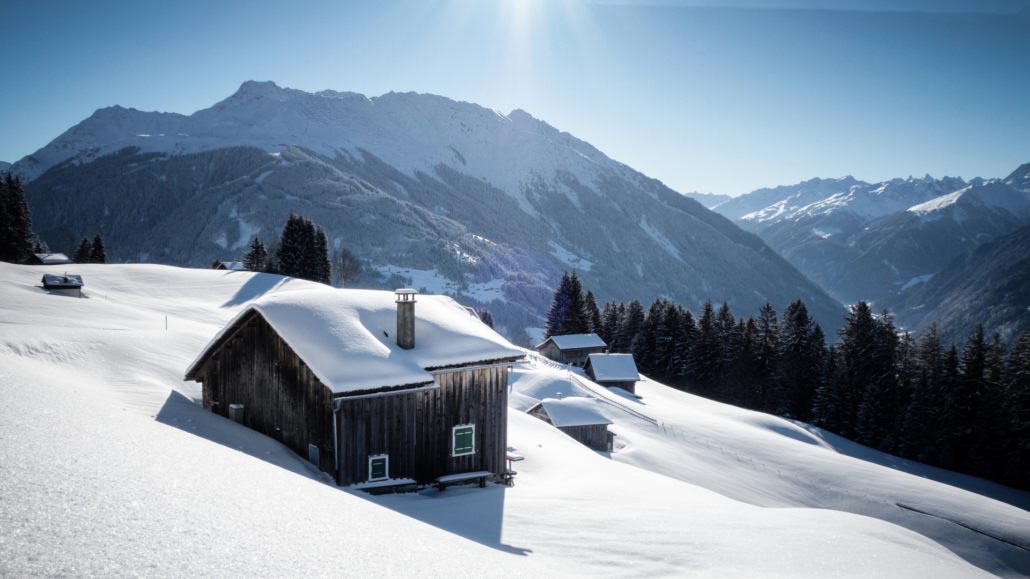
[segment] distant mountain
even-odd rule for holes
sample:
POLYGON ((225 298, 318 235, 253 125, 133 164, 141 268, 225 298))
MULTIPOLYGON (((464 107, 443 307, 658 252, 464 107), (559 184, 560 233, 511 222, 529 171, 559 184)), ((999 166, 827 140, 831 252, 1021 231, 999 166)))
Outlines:
POLYGON ((112 259, 205 266, 215 259, 236 258, 254 233, 273 240, 291 209, 309 215, 326 228, 334 248, 347 247, 367 259, 365 285, 406 285, 457 295, 469 303, 487 303, 506 334, 525 343, 540 325, 561 270, 574 268, 601 300, 666 297, 696 308, 703 300, 728 301, 738 313, 754 313, 766 300, 781 308, 794 299, 804 299, 818 320, 830 328, 839 323, 842 307, 757 238, 689 199, 520 110, 507 114, 433 95, 391 93, 375 98, 331 91, 312 93, 278 87, 273 83, 246 82, 233 96, 191 115, 145 112, 119 107, 101 109, 13 167, 29 180, 26 190, 36 228, 52 246, 65 249, 82 235, 102 230, 112 259))
POLYGON ((926 280, 964 252, 1030 222, 1030 195, 1009 185, 1025 180, 1026 168, 1003 181, 975 179, 970 183, 954 177, 894 179, 873 185, 849 178, 834 180, 815 179, 797 185, 760 190, 716 207, 716 211, 735 216, 740 226, 755 232, 811 279, 823 286, 834 297, 848 304, 861 299, 883 303, 896 292, 926 280))
POLYGON ((1025 163, 1015 170, 1007 177, 1004 180, 1007 185, 1019 190, 1030 193, 1030 163, 1025 163))
POLYGON ((697 201, 707 208, 711 209, 732 199, 731 196, 723 194, 689 192, 682 195, 697 201))
POLYGON ((978 323, 983 323, 988 334, 999 333, 1004 341, 1010 341, 1023 331, 1030 331, 1030 226, 1024 226, 962 255, 933 277, 931 282, 915 285, 892 299, 886 305, 899 313, 898 321, 907 329, 922 331, 935 322, 946 341, 960 342, 966 339, 978 323))
POLYGON ((0 172, 5 172, 9 171, 12 165, 11 163, 0 161, 0 172))

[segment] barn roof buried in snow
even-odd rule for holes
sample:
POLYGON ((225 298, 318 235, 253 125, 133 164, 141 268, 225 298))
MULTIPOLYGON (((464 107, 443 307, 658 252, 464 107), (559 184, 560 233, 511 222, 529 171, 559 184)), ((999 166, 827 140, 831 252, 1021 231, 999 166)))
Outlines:
POLYGON ((596 399, 584 397, 569 397, 561 399, 545 398, 528 411, 530 412, 542 406, 551 423, 556 427, 564 427, 612 424, 612 421, 605 417, 599 410, 599 403, 596 399))
POLYGON ((596 381, 639 381, 639 374, 633 356, 629 354, 590 354, 587 363, 596 381))
POLYGON ((65 274, 61 275, 55 274, 44 274, 42 281, 43 287, 47 289, 69 289, 80 288, 84 285, 80 275, 71 275, 65 274))
POLYGON ((590 333, 586 334, 571 334, 555 336, 550 337, 536 347, 541 348, 549 341, 553 342, 560 350, 566 350, 592 348, 605 348, 607 345, 597 334, 590 333))
POLYGON ((395 336, 397 309, 394 292, 325 288, 278 291, 253 302, 216 335, 187 370, 185 379, 194 379, 197 371, 235 327, 255 313, 260 314, 276 332, 305 363, 323 384, 338 394, 423 385, 433 383, 432 369, 523 358, 523 353, 448 296, 420 295, 415 318, 415 348, 408 350, 398 347, 395 336))
POLYGON ((38 263, 45 265, 64 264, 72 263, 72 260, 62 253, 36 253, 34 256, 38 263))
POLYGON ((214 267, 216 269, 221 269, 233 271, 247 271, 247 267, 243 262, 237 261, 222 261, 220 260, 215 262, 214 267))

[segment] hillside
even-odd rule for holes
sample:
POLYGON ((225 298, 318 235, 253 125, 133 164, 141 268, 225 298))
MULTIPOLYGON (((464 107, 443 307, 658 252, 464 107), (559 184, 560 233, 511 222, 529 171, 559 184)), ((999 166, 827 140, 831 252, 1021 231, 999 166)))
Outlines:
POLYGON ((944 344, 950 341, 961 342, 970 335, 978 323, 984 324, 988 336, 998 332, 1004 342, 1009 343, 1022 332, 1030 330, 1030 226, 1024 226, 1011 233, 984 244, 955 259, 929 282, 916 285, 903 292, 886 305, 892 309, 904 313, 898 318, 906 327, 916 331, 924 330, 936 321, 944 344))
POLYGON ((825 327, 838 326, 843 308, 762 242, 696 202, 610 158, 590 145, 519 110, 506 115, 479 106, 431 95, 391 93, 377 97, 329 91, 311 93, 248 81, 233 96, 191 115, 145 112, 119 107, 103 108, 13 167, 29 180, 26 190, 37 231, 60 249, 100 229, 113 261, 147 261, 196 266, 238 256, 251 235, 274 238, 291 209, 314 217, 328 232, 333 248, 346 247, 368 260, 364 284, 374 286, 412 285, 488 303, 504 333, 524 343, 539 332, 551 289, 563 270, 575 269, 601 300, 650 300, 661 295, 696 309, 705 300, 728 301, 737 312, 755 312, 767 301, 779 308, 800 297, 825 327))
POLYGON ((37 287, 42 268, 0 264, 0 380, 5 385, 0 412, 0 462, 0 518, 7 540, 0 542, 0 571, 5 575, 54 574, 205 574, 215 567, 229 574, 268 575, 322 574, 345 561, 348 572, 397 574, 417 567, 424 575, 685 575, 752 576, 911 575, 945 577, 1030 574, 1029 552, 982 534, 1030 545, 1027 493, 886 456, 804 425, 707 401, 647 381, 639 385, 643 400, 606 403, 619 442, 611 458, 587 450, 539 420, 516 412, 529 401, 558 392, 607 396, 594 385, 547 365, 531 362, 517 365, 509 417, 509 444, 522 455, 516 486, 374 497, 335 488, 305 462, 274 441, 199 408, 197 384, 181 380, 185 368, 214 333, 254 297, 308 284, 271 275, 140 265, 74 266, 87 282, 84 300, 47 294, 37 287), (460 553, 461 567, 440 553, 460 553))

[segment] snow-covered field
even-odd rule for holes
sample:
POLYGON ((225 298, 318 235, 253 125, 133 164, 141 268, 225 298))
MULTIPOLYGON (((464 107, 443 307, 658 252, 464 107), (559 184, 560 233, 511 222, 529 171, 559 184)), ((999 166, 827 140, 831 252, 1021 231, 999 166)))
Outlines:
POLYGON ((198 385, 181 381, 184 369, 208 340, 252 298, 308 283, 274 276, 145 265, 67 266, 86 280, 86 300, 46 294, 37 285, 44 268, 0 265, 0 575, 386 575, 390 576, 557 575, 697 575, 742 576, 912 575, 940 577, 1030 573, 1030 552, 1002 541, 1030 546, 1029 494, 893 458, 802 425, 708 401, 649 382, 638 385, 639 401, 615 396, 563 370, 534 360, 516 367, 508 441, 523 456, 515 487, 459 488, 377 498, 338 489, 312 467, 274 441, 197 407, 198 385), (558 394, 598 396, 618 438, 611 457, 590 451, 543 422, 517 411, 537 399, 558 394))

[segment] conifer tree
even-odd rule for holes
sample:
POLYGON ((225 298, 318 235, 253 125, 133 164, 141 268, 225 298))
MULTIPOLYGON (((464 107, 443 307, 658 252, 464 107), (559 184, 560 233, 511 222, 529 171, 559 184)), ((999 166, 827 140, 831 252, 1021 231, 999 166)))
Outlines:
POLYGON ((581 281, 574 271, 570 277, 570 282, 569 286, 570 294, 570 303, 569 312, 565 322, 563 334, 578 334, 587 333, 589 325, 587 314, 586 302, 581 281))
POLYGON ((258 272, 264 271, 268 255, 265 247, 260 237, 254 236, 251 241, 247 252, 243 257, 243 264, 249 271, 258 272))
POLYGON ((710 301, 706 301, 703 306, 701 315, 698 321, 696 338, 694 342, 689 363, 690 373, 698 391, 703 394, 711 393, 717 385, 722 366, 722 345, 717 325, 716 316, 710 301))
POLYGON ((304 277, 304 270, 308 232, 304 218, 292 212, 288 217, 281 235, 280 244, 276 255, 278 271, 282 275, 299 278, 304 277))
POLYGON ((621 322, 617 334, 616 342, 619 344, 620 348, 619 352, 625 353, 629 353, 635 340, 643 327, 645 316, 644 309, 639 301, 634 299, 625 306, 625 311, 621 318, 621 322))
POLYGON ((778 351, 782 399, 772 407, 771 411, 808 421, 819 381, 823 344, 820 330, 816 334, 816 326, 808 314, 806 306, 801 300, 795 300, 786 309, 779 327, 778 351))
POLYGON ((87 237, 83 237, 79 245, 74 254, 73 261, 76 263, 89 263, 92 252, 92 245, 87 237))
POLYGON ((107 264, 107 259, 106 249, 101 235, 98 231, 93 239, 91 245, 89 261, 91 263, 107 264))
POLYGON ((565 271, 553 295, 551 304, 548 310, 545 328, 545 338, 557 335, 562 335, 565 333, 566 321, 570 315, 572 307, 572 294, 571 279, 568 273, 565 271))
POLYGON ((9 173, 2 177, 2 187, 0 187, 0 241, 0 261, 5 261, 13 263, 25 263, 32 257, 33 247, 32 221, 20 179, 14 177, 9 173))
POLYGON ((773 401, 782 398, 780 390, 778 353, 779 347, 779 324, 776 312, 770 303, 766 303, 760 310, 759 317, 756 322, 757 330, 756 361, 756 377, 748 390, 745 400, 748 407, 763 410, 773 406, 773 401))
POLYGON ((602 326, 599 335, 612 350, 615 346, 613 342, 615 333, 619 324, 619 315, 617 306, 613 301, 607 301, 604 306, 602 316, 602 326))
POLYGON ((587 291, 585 295, 586 328, 586 332, 598 334, 600 336, 603 332, 603 320, 594 295, 591 291, 587 291))

